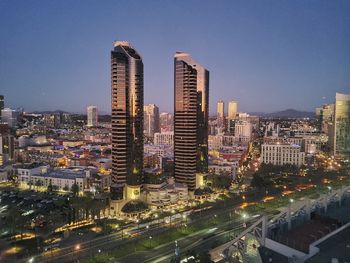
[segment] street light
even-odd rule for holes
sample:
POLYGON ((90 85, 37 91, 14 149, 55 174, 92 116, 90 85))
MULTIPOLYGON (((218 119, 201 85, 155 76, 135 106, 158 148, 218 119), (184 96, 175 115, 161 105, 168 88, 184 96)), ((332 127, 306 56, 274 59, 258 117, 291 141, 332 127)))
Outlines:
POLYGON ((151 249, 151 244, 152 236, 149 236, 149 246, 151 249))
POLYGON ((75 247, 76 252, 77 251, 80 250, 80 244, 77 244, 75 247))
POLYGON ((243 218, 244 223, 243 221, 243 227, 246 228, 246 220, 248 217, 249 216, 245 213, 244 212, 242 216, 243 218))
POLYGON ((34 261, 34 257, 31 257, 28 261, 29 263, 33 263, 34 261))

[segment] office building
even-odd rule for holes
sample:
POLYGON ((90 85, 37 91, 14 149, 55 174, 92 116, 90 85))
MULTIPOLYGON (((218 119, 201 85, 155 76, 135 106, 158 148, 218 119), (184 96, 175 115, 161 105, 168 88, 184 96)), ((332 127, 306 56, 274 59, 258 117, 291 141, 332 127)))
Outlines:
POLYGON ((224 106, 224 102, 221 100, 220 99, 217 103, 217 124, 218 128, 221 128, 225 126, 225 117, 224 106))
POLYGON ((14 160, 15 152, 15 140, 14 136, 8 133, 3 133, 1 134, 0 135, 0 167, 4 163, 8 161, 12 161, 14 160))
POLYGON ((264 143, 261 147, 261 154, 262 162, 265 163, 270 163, 274 165, 281 165, 290 164, 295 165, 299 167, 304 164, 305 157, 305 153, 301 151, 301 146, 292 144, 285 143, 268 144, 264 143))
POLYGON ((334 155, 341 157, 350 158, 350 94, 346 94, 336 93, 335 109, 334 120, 334 155))
POLYGON ((59 113, 55 113, 51 114, 44 114, 43 119, 44 123, 47 128, 60 128, 61 124, 61 120, 60 115, 59 113))
POLYGON ((138 185, 142 183, 143 153, 143 64, 142 59, 138 52, 126 41, 118 41, 114 43, 114 48, 111 52, 112 104, 112 182, 116 184, 121 184, 138 185))
POLYGON ((219 118, 223 118, 225 117, 224 108, 224 101, 220 100, 217 103, 217 117, 219 118))
POLYGON ((242 142, 248 142, 251 140, 252 134, 252 125, 250 122, 244 121, 236 121, 234 127, 235 131, 234 133, 237 140, 237 141, 242 142))
POLYGON ((154 134, 155 133, 160 131, 159 120, 159 108, 154 104, 149 104, 144 106, 144 135, 150 138, 153 138, 154 134))
POLYGON ((174 85, 174 103, 175 107, 174 112, 174 156, 175 160, 174 164, 175 178, 177 182, 187 184, 189 191, 194 191, 196 187, 196 175, 199 173, 208 173, 208 126, 209 92, 209 71, 194 60, 189 54, 181 52, 176 52, 174 60, 174 73, 175 78, 174 85))
POLYGON ((160 130, 163 131, 167 131, 169 132, 174 130, 174 124, 173 115, 169 113, 164 112, 160 114, 160 130))
POLYGON ((164 145, 173 146, 174 142, 174 132, 163 132, 159 133, 155 133, 154 136, 154 145, 164 145))
POLYGON ((2 122, 7 124, 10 128, 15 128, 17 127, 19 114, 18 112, 9 108, 5 108, 1 110, 1 116, 2 122))
POLYGON ((237 113, 238 107, 238 105, 236 101, 230 101, 228 104, 228 119, 230 120, 235 118, 237 113))
POLYGON ((90 127, 97 127, 98 125, 98 111, 96 106, 88 106, 87 109, 87 126, 90 127))
POLYGON ((0 121, 1 119, 1 113, 4 108, 4 96, 2 95, 0 95, 0 121))

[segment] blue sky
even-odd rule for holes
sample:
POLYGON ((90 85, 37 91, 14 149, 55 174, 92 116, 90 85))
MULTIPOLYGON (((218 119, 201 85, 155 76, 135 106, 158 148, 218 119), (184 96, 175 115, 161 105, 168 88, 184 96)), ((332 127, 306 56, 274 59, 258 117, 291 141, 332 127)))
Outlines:
POLYGON ((182 0, 176 1, 158 0, 140 1, 128 0, 103 1, 53 0, 48 1, 16 0, 1 0, 0 5, 0 94, 6 95, 6 105, 12 107, 24 107, 26 111, 59 109, 84 113, 86 105, 95 104, 103 111, 110 112, 110 52, 114 40, 128 40, 142 55, 145 68, 145 103, 155 103, 164 111, 173 111, 173 54, 178 50, 188 52, 210 70, 210 110, 215 112, 216 100, 237 100, 241 111, 260 111, 269 112, 291 108, 311 111, 314 107, 333 100, 336 92, 350 92, 350 1, 278 0, 253 1, 219 0, 182 0))

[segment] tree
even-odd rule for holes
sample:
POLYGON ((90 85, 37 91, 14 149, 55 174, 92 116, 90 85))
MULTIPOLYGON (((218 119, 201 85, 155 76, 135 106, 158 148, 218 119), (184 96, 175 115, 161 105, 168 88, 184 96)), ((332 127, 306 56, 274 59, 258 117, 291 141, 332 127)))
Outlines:
POLYGON ((23 232, 28 219, 24 216, 22 214, 19 210, 15 208, 11 208, 8 212, 6 217, 5 220, 5 225, 6 225, 10 228, 10 232, 11 232, 13 236, 19 230, 21 236, 21 240, 22 238, 23 232))
POLYGON ((30 189, 32 189, 33 183, 33 181, 31 179, 28 183, 30 189))
POLYGON ((220 175, 210 174, 209 176, 208 174, 207 180, 209 183, 207 185, 217 189, 229 189, 231 185, 232 180, 230 176, 226 175, 220 175), (211 185, 210 183, 211 181, 211 185))
POLYGON ((257 173, 256 172, 253 176, 253 179, 251 181, 251 187, 258 188, 260 189, 266 187, 266 183, 263 176, 257 173))
POLYGON ((78 184, 74 183, 71 188, 71 191, 75 197, 76 196, 79 194, 79 188, 78 184))
POLYGON ((38 179, 35 183, 36 188, 38 189, 39 187, 43 185, 41 181, 39 180, 38 179))
POLYGON ((69 191, 69 189, 68 185, 65 185, 63 188, 64 191, 69 191))
POLYGON ((50 181, 50 183, 47 187, 47 192, 52 192, 53 191, 53 187, 51 183, 50 181))

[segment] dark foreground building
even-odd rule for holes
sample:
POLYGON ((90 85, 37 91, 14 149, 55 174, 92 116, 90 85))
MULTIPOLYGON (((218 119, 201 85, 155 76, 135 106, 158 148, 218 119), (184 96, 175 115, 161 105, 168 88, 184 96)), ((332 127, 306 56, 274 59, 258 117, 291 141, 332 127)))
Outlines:
POLYGON ((181 52, 176 52, 174 60, 174 136, 175 178, 177 182, 188 184, 189 191, 194 191, 196 187, 196 173, 206 173, 208 170, 208 131, 209 87, 209 71, 192 59, 189 54, 181 52))
POLYGON ((114 43, 114 48, 111 52, 111 75, 112 107, 112 182, 119 184, 138 185, 142 183, 143 153, 143 65, 142 58, 134 48, 127 41, 118 41, 114 43))

